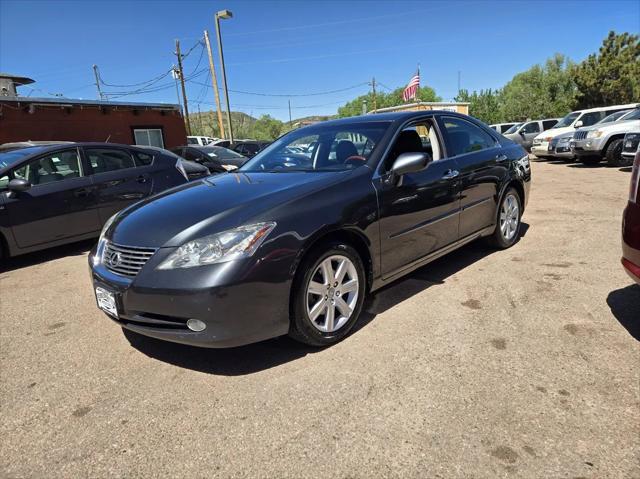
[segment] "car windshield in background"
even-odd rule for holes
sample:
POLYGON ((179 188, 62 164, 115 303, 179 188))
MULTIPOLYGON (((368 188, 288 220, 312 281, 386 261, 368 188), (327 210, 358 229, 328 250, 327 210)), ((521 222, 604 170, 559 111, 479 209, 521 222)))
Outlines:
POLYGON ((581 113, 579 112, 572 112, 560 120, 553 128, 554 129, 558 128, 567 127, 571 125, 581 113))
POLYGON ((640 119, 640 107, 629 112, 621 118, 620 119, 621 121, 634 120, 640 119))
POLYGON ((317 171, 340 171, 352 169, 365 164, 391 123, 387 121, 378 122, 359 122, 325 125, 320 124, 292 132, 277 140, 242 167, 240 171, 246 172, 253 171, 269 172, 300 171, 308 172, 317 171))
POLYGON ((630 112, 630 110, 624 110, 609 115, 604 118, 595 124, 601 124, 614 122, 630 112))
POLYGON ((524 123, 517 123, 512 126, 507 130, 502 134, 511 134, 516 132, 523 124, 524 123))
POLYGON ((210 147, 203 147, 198 149, 209 156, 220 159, 245 158, 241 154, 223 147, 214 146, 210 147))
POLYGON ((36 153, 45 149, 46 148, 40 147, 28 147, 4 152, 0 152, 0 169, 10 166, 15 163, 19 161, 29 155, 36 153))

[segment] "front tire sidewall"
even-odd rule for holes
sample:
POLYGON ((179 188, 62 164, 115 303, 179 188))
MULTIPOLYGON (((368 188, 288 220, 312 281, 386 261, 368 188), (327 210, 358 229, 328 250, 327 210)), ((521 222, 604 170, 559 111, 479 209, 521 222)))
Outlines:
POLYGON ((617 167, 624 166, 625 160, 621 155, 623 146, 623 139, 616 139, 610 143, 606 151, 606 158, 609 165, 617 167))
POLYGON ((496 228, 492 239, 493 244, 500 249, 505 249, 511 247, 519 240, 521 228, 522 208, 522 203, 519 195, 514 188, 509 188, 503 195, 499 204, 496 221, 496 228), (518 220, 516 232, 511 239, 507 240, 502 234, 500 227, 500 216, 503 204, 509 195, 512 195, 516 199, 518 206, 518 220))
POLYGON ((348 335, 360 316, 366 291, 366 276, 362 260, 355 249, 349 245, 339 242, 333 242, 317 249, 300 264, 300 273, 296 277, 294 285, 293 306, 293 315, 291 319, 290 336, 299 341, 312 346, 328 346, 338 342, 348 335), (356 305, 350 318, 339 330, 328 333, 322 332, 312 325, 307 313, 306 300, 306 289, 312 275, 320 263, 326 258, 335 255, 342 255, 348 257, 354 265, 358 276, 359 291, 356 305))

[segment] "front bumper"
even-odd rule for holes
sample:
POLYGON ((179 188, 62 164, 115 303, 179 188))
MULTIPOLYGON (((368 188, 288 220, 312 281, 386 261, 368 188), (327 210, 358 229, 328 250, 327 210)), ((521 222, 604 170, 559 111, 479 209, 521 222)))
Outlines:
POLYGON ((571 140, 571 147, 577 157, 582 157, 586 156, 591 157, 598 156, 602 156, 602 151, 604 144, 604 138, 588 138, 584 139, 576 140, 571 140))
POLYGON ((540 158, 546 158, 550 156, 551 151, 549 151, 549 142, 545 141, 541 141, 543 142, 537 144, 533 144, 531 148, 531 153, 540 158))
POLYGON ((115 294, 119 317, 107 316, 124 328, 146 336, 189 345, 218 348, 239 346, 286 334, 289 328, 289 298, 291 285, 290 268, 294 255, 283 255, 276 259, 256 258, 185 269, 169 270, 156 270, 157 266, 174 248, 160 248, 135 277, 131 278, 115 274, 95 259, 95 248, 89 256, 89 264, 94 288, 101 287, 115 294), (206 328, 199 332, 190 330, 186 324, 188 319, 198 319, 206 324, 206 328))

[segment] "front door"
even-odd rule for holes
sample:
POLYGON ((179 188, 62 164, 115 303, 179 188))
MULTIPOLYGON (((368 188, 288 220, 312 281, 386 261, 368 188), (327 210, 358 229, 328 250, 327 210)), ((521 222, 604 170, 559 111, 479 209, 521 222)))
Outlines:
POLYGON ((521 145, 526 149, 530 149, 532 145, 534 138, 541 132, 540 123, 539 121, 533 121, 527 123, 521 127, 520 132, 522 139, 521 145))
POLYGON ((124 148, 108 147, 90 147, 83 150, 93 174, 93 181, 97 189, 97 199, 101 222, 106 222, 109 217, 131 204, 150 195, 152 188, 152 179, 148 166, 137 166, 130 151, 124 148))
POLYGON ((32 186, 26 191, 18 193, 5 193, 5 206, 10 222, 13 235, 18 247, 24 248, 99 231, 101 226, 96 208, 96 198, 94 188, 90 177, 85 176, 77 149, 72 148, 51 153, 21 165, 12 171, 13 178, 20 178, 28 180, 32 186))
POLYGON ((383 174, 374 183, 378 191, 380 202, 381 261, 383 278, 387 278, 401 271, 413 263, 457 240, 459 219, 458 166, 455 158, 443 158, 440 138, 434 125, 431 120, 424 120, 403 130, 385 161, 383 174), (428 152, 434 159, 425 170, 414 173, 407 174, 398 178, 388 171, 396 158, 403 153, 417 151, 428 152))

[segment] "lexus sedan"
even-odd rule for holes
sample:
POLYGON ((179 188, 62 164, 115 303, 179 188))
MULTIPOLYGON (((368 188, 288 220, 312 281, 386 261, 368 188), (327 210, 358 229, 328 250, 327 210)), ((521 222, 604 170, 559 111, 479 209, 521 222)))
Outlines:
POLYGON ((89 259, 97 306, 122 327, 141 334, 170 341, 208 347, 237 346, 285 334, 312 346, 330 345, 345 337, 357 322, 366 295, 449 252, 482 237, 498 248, 510 248, 519 238, 521 217, 528 200, 531 174, 525 149, 469 116, 442 111, 377 114, 325 122, 294 130, 277 140, 237 170, 186 184, 131 206, 108 220, 89 259), (292 153, 298 145, 314 145, 307 154, 292 153))
POLYGON ((99 236, 102 226, 114 213, 139 200, 161 191, 187 182, 186 173, 175 157, 151 151, 145 148, 105 143, 63 143, 19 147, 0 152, 0 258, 17 255, 99 236))

